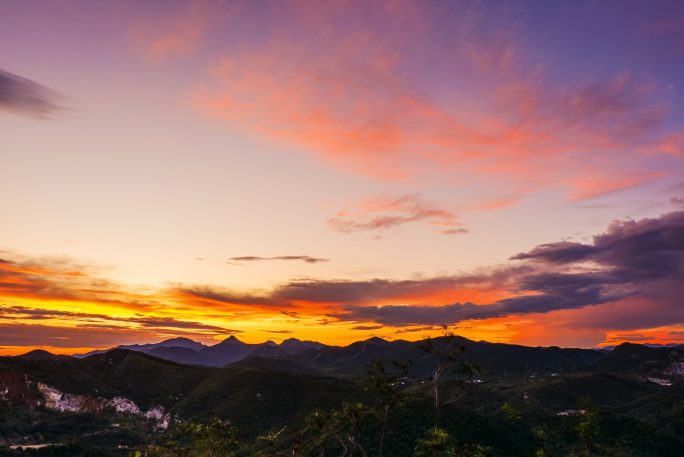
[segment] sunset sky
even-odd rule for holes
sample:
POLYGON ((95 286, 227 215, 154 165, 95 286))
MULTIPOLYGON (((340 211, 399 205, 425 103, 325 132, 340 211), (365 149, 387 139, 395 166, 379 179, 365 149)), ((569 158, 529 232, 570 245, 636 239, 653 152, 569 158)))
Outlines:
POLYGON ((371 337, 416 340, 446 324, 467 338, 536 346, 593 347, 623 342, 684 343, 684 4, 680 1, 317 1, 38 1, 0 2, 0 354, 20 354, 37 347, 66 354, 183 336, 212 345, 232 335, 251 343, 295 337, 339 346, 371 337))

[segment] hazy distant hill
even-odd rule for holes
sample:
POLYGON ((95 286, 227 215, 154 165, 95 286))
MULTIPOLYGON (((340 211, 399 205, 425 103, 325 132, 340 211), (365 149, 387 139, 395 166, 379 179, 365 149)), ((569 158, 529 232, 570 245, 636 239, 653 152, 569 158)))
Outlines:
POLYGON ((73 357, 82 358, 97 354, 101 354, 114 349, 128 349, 143 352, 149 352, 159 348, 172 348, 170 347, 187 348, 196 351, 198 351, 208 346, 184 337, 179 337, 177 338, 170 339, 157 343, 153 343, 141 345, 121 345, 114 348, 92 351, 85 354, 73 354, 73 357))
MULTIPOLYGON (((234 336, 230 337, 215 345, 209 346, 193 341, 187 338, 176 338, 163 341, 159 343, 140 345, 119 346, 113 349, 127 349, 142 352, 179 363, 221 367, 250 356, 260 356, 274 358, 282 358, 297 354, 308 349, 319 349, 327 346, 317 342, 309 341, 303 341, 293 338, 285 340, 279 345, 271 341, 258 344, 250 344, 242 342, 234 336)), ((82 358, 107 352, 112 349, 106 350, 97 350, 84 354, 74 354, 73 357, 82 358)))

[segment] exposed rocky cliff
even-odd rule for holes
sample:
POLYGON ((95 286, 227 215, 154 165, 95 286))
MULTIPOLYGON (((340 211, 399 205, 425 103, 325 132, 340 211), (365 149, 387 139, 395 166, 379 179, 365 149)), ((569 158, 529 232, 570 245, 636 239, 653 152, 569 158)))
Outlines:
POLYGON ((91 395, 78 395, 64 392, 40 382, 35 383, 35 387, 41 395, 36 395, 31 388, 31 383, 23 372, 11 369, 0 369, 0 399, 31 408, 41 405, 41 400, 37 397, 42 396, 45 407, 62 411, 100 413, 106 409, 111 409, 118 414, 142 415, 155 423, 155 427, 164 429, 168 427, 170 420, 170 414, 164 414, 164 407, 160 405, 154 406, 144 413, 132 400, 121 397, 116 397, 108 399, 91 395))
POLYGON ((0 368, 0 399, 8 401, 11 403, 30 407, 34 407, 38 405, 39 401, 30 389, 26 375, 20 371, 4 368, 0 368))

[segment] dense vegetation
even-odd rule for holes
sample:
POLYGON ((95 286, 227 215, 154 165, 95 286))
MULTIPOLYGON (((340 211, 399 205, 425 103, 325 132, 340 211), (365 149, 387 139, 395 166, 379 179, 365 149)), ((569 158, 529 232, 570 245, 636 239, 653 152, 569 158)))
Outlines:
MULTIPOLYGON (((223 369, 183 365, 133 351, 117 350, 83 359, 1 358, 0 366, 24 372, 31 381, 40 381, 69 393, 128 397, 146 409, 161 403, 174 420, 167 431, 155 431, 153 422, 140 415, 117 414, 110 410, 94 413, 63 412, 0 401, 0 443, 25 444, 61 444, 37 449, 14 449, 0 445, 0 456, 132 456, 191 455, 388 456, 440 455, 477 456, 550 456, 593 455, 647 457, 682 455, 684 447, 684 382, 664 387, 643 378, 667 371, 668 364, 681 362, 681 352, 624 345, 592 364, 559 373, 541 369, 533 374, 529 368, 512 372, 482 367, 465 359, 459 339, 448 334, 419 350, 433 362, 431 376, 414 376, 414 368, 397 356, 394 361, 369 358, 359 376, 327 377, 313 367, 265 358, 246 359, 223 369)), ((527 365, 538 366, 529 351, 527 365)), ((33 383, 32 395, 40 396, 33 383)))

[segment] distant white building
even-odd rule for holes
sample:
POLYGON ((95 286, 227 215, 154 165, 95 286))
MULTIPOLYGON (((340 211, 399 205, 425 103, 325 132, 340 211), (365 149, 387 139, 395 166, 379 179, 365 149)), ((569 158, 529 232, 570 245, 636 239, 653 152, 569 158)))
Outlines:
POLYGON ((580 410, 566 410, 558 412, 557 415, 562 416, 568 416, 581 414, 585 414, 586 412, 587 411, 582 409, 580 410))

